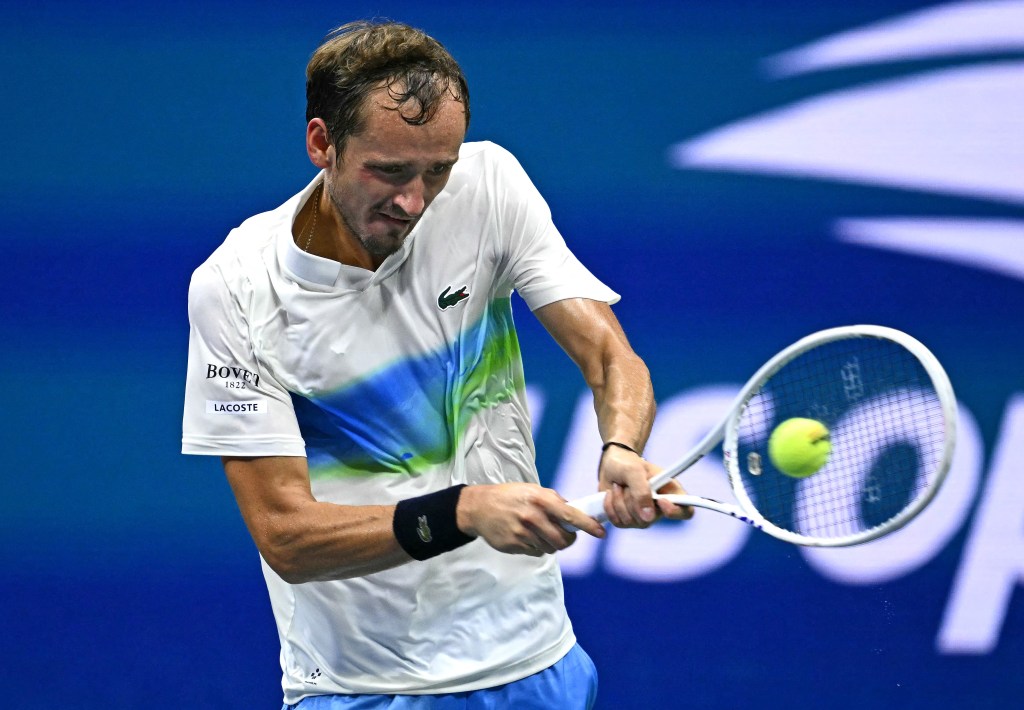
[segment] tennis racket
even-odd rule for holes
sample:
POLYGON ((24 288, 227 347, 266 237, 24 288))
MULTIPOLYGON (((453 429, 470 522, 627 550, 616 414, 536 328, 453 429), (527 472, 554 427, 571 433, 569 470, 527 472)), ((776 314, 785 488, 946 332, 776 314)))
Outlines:
MULTIPOLYGON (((934 498, 950 467, 956 435, 956 401, 949 379, 937 359, 917 339, 897 330, 870 324, 829 329, 810 334, 777 354, 755 373, 734 401, 727 416, 679 462, 651 479, 651 489, 656 490, 722 444, 724 465, 737 503, 725 503, 695 495, 654 494, 673 503, 698 507, 729 515, 784 541, 800 545, 834 547, 862 544, 903 527, 934 498), (828 427, 831 449, 823 466, 815 473, 799 480, 776 469, 768 453, 768 440, 775 427, 793 417, 814 419, 828 427)), ((604 523, 603 492, 569 502, 604 523)))

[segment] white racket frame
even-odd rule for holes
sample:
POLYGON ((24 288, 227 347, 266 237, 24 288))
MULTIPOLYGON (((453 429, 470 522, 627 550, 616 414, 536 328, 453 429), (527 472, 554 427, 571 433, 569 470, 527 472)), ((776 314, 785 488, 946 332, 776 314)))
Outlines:
MULTIPOLYGON (((650 480, 651 490, 656 490, 688 469, 722 443, 724 464, 738 505, 718 501, 697 495, 659 494, 654 496, 674 503, 708 509, 739 519, 783 541, 804 546, 839 547, 862 544, 903 527, 927 506, 937 493, 949 470, 955 448, 957 409, 956 399, 947 374, 937 359, 922 343, 902 331, 878 325, 854 325, 827 329, 808 335, 781 351, 763 365, 744 386, 730 407, 729 414, 688 453, 673 466, 664 470, 650 480), (927 489, 900 513, 880 525, 846 536, 827 538, 799 534, 776 526, 761 515, 748 497, 742 479, 737 455, 739 424, 747 404, 782 367, 805 352, 827 343, 857 337, 868 337, 889 340, 902 346, 918 358, 934 385, 944 416, 944 441, 938 470, 930 480, 927 489)), ((569 503, 604 523, 608 520, 603 507, 605 492, 600 492, 569 503)))

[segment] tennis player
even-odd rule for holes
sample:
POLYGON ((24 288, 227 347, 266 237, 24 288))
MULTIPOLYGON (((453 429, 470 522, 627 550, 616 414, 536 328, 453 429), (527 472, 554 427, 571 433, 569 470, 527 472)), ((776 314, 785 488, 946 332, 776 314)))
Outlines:
POLYGON ((596 697, 595 667, 577 643, 565 610, 555 552, 574 543, 563 522, 599 538, 604 528, 538 483, 519 349, 509 299, 515 290, 578 365, 592 391, 604 445, 597 485, 611 492, 606 507, 613 525, 645 528, 659 515, 681 518, 691 512, 652 498, 647 480, 657 469, 640 455, 652 424, 654 402, 647 368, 631 349, 609 306, 619 298, 575 258, 554 226, 548 207, 513 156, 493 143, 463 143, 470 113, 468 88, 460 67, 435 39, 402 24, 359 22, 338 29, 316 50, 307 67, 307 152, 320 173, 280 207, 244 221, 193 275, 189 295, 190 338, 182 452, 221 456, 239 507, 260 554, 280 638, 286 708, 589 708, 596 697))

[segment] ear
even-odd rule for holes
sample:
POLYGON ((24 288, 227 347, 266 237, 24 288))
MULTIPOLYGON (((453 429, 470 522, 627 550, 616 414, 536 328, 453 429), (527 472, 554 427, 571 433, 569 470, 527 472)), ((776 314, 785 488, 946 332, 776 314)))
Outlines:
POLYGON ((306 137, 307 153, 312 163, 321 170, 332 166, 335 158, 335 149, 331 143, 325 122, 320 118, 314 118, 308 123, 306 137))

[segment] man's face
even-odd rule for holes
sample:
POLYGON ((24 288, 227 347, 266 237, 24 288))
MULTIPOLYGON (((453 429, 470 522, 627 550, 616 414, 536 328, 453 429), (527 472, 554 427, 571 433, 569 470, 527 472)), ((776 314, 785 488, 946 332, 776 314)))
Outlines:
POLYGON ((430 121, 422 125, 411 125, 405 122, 386 90, 380 89, 367 97, 365 129, 360 133, 348 137, 334 167, 328 171, 325 187, 343 226, 378 264, 400 247, 423 213, 446 184, 464 138, 466 126, 462 103, 446 96, 430 121))

